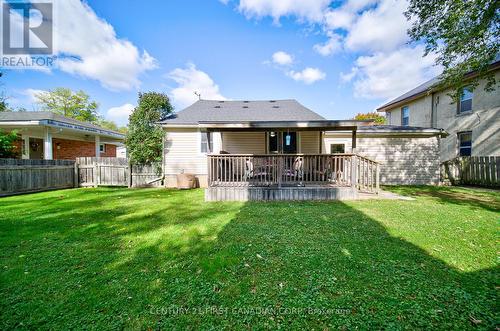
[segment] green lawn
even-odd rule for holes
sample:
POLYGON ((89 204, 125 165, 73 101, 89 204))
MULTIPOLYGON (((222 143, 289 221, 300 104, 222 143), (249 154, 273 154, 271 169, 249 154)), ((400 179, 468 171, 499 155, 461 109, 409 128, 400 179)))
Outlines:
POLYGON ((494 329, 498 320, 498 272, 500 192, 478 190, 423 187, 398 187, 390 190, 416 197, 414 201, 390 201, 247 203, 204 203, 202 190, 180 191, 157 189, 132 190, 107 188, 63 190, 0 199, 0 329, 222 329, 336 329, 340 328, 385 329, 463 328, 494 329))

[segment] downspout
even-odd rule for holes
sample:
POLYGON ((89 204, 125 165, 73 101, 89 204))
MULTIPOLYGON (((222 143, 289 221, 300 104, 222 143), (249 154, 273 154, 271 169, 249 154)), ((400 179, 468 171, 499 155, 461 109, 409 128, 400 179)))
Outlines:
POLYGON ((431 120, 430 127, 435 128, 437 128, 437 111, 436 106, 437 102, 435 93, 434 91, 431 95, 431 120))

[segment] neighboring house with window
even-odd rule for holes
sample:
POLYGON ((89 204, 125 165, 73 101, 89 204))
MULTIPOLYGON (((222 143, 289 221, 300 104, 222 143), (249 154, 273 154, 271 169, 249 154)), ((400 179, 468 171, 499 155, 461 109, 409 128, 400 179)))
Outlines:
POLYGON ((60 159, 73 160, 77 157, 88 157, 92 156, 109 157, 116 157, 116 148, 123 144, 125 135, 90 123, 80 121, 50 112, 0 112, 0 129, 6 131, 16 131, 19 138, 16 144, 16 150, 19 158, 26 159, 60 159))
MULTIPOLYGON (((208 186, 209 179, 208 155, 213 154, 227 155, 228 160, 239 155, 257 156, 270 155, 283 155, 291 162, 285 170, 289 177, 299 176, 297 168, 304 168, 315 175, 324 173, 326 165, 320 162, 313 164, 304 162, 299 166, 294 162, 301 159, 301 155, 326 155, 348 153, 355 153, 374 160, 380 163, 380 179, 382 184, 437 184, 439 180, 439 138, 445 134, 442 130, 407 126, 372 126, 372 121, 336 120, 328 120, 294 100, 234 101, 200 100, 185 109, 175 113, 161 123, 165 131, 164 167, 167 186, 176 186, 176 174, 189 173, 196 175, 201 186, 208 186)), ((233 171, 232 175, 240 179, 256 169, 256 165, 235 163, 230 166, 223 160, 212 166, 224 167, 224 173, 233 171)), ((273 172, 267 169, 261 173, 273 172)))
MULTIPOLYGON (((497 83, 496 90, 489 92, 483 90, 487 81, 481 80, 478 86, 473 89, 466 85, 468 77, 464 77, 465 86, 459 93, 459 99, 455 101, 449 96, 453 91, 449 89, 441 90, 436 88, 437 78, 431 80, 400 96, 377 109, 379 112, 386 112, 387 124, 392 125, 431 127, 445 130, 449 135, 440 141, 440 160, 445 161, 460 156, 470 155, 475 156, 500 156, 500 91, 497 83)), ((500 83, 500 60, 491 65, 491 69, 494 73, 496 80, 500 83)))

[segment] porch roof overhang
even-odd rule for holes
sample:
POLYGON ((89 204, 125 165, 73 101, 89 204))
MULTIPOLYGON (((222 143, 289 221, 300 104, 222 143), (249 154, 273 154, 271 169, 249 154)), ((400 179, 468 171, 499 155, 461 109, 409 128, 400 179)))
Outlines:
POLYGON ((21 128, 47 127, 62 131, 70 132, 76 134, 89 135, 93 136, 96 135, 105 138, 111 142, 121 143, 125 139, 125 135, 111 130, 107 130, 96 126, 89 126, 48 119, 41 120, 27 120, 5 121, 0 121, 0 127, 16 129, 21 128))
MULTIPOLYGON (((373 121, 369 120, 323 120, 301 121, 285 121, 199 121, 196 127, 210 131, 284 131, 288 130, 303 131, 356 131, 358 127, 370 125, 373 121)), ((174 125, 162 124, 166 127, 174 127, 174 125)))

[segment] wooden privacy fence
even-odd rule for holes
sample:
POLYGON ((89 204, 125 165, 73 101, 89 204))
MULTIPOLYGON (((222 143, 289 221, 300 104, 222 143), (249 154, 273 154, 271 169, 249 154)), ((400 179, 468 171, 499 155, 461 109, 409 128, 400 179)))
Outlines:
POLYGON ((500 156, 470 156, 468 157, 459 157, 445 162, 441 164, 441 178, 442 182, 449 182, 453 185, 474 185, 492 187, 500 187, 500 156))
POLYGON ((80 186, 117 186, 140 187, 153 187, 162 186, 162 170, 161 163, 149 165, 131 165, 128 160, 124 158, 88 157, 81 157, 76 159, 78 171, 78 175, 80 186))
POLYGON ((80 157, 76 161, 66 160, 33 160, 11 159, 0 159, 0 196, 67 188, 94 186, 157 187, 162 186, 163 177, 161 163, 150 165, 131 165, 127 159, 121 158, 110 158, 80 157))
POLYGON ((70 188, 78 186, 77 175, 75 165, 75 161, 61 160, 34 160, 12 159, 0 159, 0 196, 10 195, 14 194, 43 191, 55 189, 70 188))

